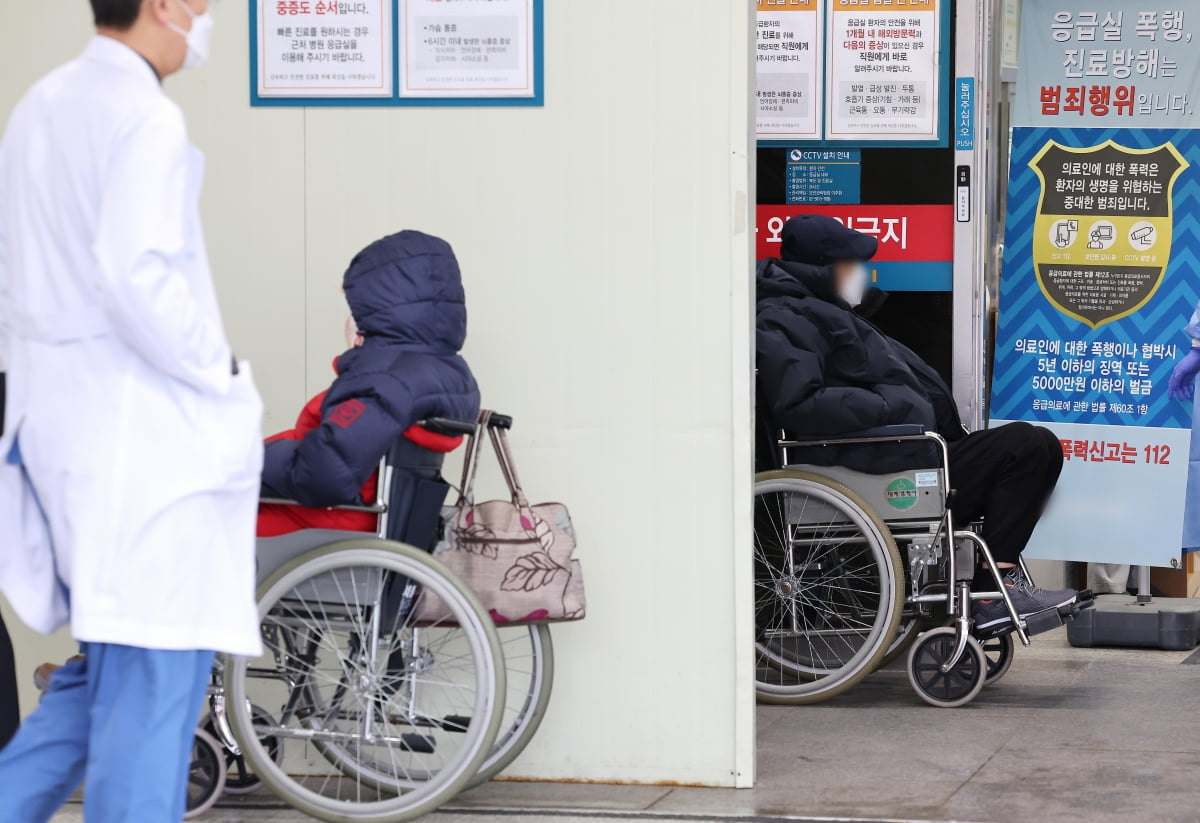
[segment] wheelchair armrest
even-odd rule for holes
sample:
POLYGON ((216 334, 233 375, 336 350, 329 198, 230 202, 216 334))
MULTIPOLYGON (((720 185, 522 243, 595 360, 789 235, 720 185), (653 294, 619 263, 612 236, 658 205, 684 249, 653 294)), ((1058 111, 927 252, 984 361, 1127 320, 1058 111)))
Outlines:
MULTIPOLYGON (((330 511, 343 511, 378 514, 382 514, 387 511, 387 507, 380 504, 369 504, 357 503, 323 508, 330 511)), ((281 498, 260 497, 259 505, 275 505, 306 508, 300 502, 281 498)))
POLYGON ((932 441, 941 452, 943 465, 949 462, 946 440, 936 432, 927 430, 921 425, 905 425, 885 426, 859 432, 835 434, 823 436, 798 438, 785 435, 788 439, 779 439, 777 446, 784 449, 803 447, 825 447, 839 445, 882 443, 897 443, 915 441, 932 441))
POLYGON ((858 432, 844 433, 816 436, 796 436, 791 439, 806 442, 835 442, 849 440, 864 440, 920 437, 925 435, 925 428, 918 424, 904 424, 878 427, 858 432))

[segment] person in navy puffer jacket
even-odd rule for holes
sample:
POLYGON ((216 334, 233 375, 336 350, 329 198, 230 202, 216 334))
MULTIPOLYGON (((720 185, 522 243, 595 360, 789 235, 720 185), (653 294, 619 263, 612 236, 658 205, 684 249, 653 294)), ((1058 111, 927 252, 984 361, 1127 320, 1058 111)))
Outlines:
POLYGON ((336 365, 337 377, 321 402, 321 424, 299 438, 267 442, 262 483, 277 495, 316 509, 353 502, 393 443, 412 425, 432 416, 474 421, 479 411, 479 390, 469 367, 459 354, 466 337, 466 306, 459 265, 446 241, 414 231, 404 231, 372 243, 352 259, 342 285, 363 343, 342 355, 336 365))

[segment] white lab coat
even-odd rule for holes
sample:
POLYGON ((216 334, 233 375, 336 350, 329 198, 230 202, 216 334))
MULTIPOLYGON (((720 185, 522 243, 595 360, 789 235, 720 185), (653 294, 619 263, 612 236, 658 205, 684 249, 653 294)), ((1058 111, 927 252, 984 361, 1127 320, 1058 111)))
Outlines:
POLYGON ((82 56, 40 81, 16 107, 0 148, 0 357, 9 372, 6 432, 0 438, 0 587, 24 621, 46 633, 69 622, 76 639, 168 650, 195 649, 257 655, 260 645, 254 594, 254 535, 261 462, 261 403, 247 365, 232 376, 231 357, 209 270, 197 211, 203 158, 188 144, 182 112, 165 95, 148 62, 116 40, 97 36, 82 56), (14 439, 18 441, 25 469, 8 464, 14 439))

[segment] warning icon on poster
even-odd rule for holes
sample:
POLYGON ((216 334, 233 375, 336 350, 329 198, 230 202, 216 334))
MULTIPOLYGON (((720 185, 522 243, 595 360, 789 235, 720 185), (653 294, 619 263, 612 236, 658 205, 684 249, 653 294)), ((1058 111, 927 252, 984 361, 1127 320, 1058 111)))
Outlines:
POLYGON ((1110 140, 1098 146, 1072 149, 1050 140, 1030 164, 1042 182, 1033 241, 1033 261, 1041 291, 1058 310, 1094 328, 1138 311, 1153 295, 1162 281, 1170 258, 1174 182, 1188 164, 1171 142, 1151 149, 1129 149, 1110 140))
POLYGON ((1079 220, 1059 220, 1054 223, 1051 230, 1051 241, 1058 249, 1065 249, 1073 245, 1076 236, 1079 230, 1079 220))
POLYGON ((1137 249, 1144 250, 1148 250, 1154 246, 1156 241, 1156 232, 1153 224, 1145 221, 1140 221, 1131 228, 1129 239, 1132 246, 1137 249))

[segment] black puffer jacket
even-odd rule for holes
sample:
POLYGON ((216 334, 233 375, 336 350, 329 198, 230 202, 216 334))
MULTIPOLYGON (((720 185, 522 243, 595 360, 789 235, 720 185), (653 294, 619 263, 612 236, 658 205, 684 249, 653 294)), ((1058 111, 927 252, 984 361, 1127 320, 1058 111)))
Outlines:
MULTIPOLYGON (((760 262, 758 272, 757 359, 763 406, 773 426, 785 429, 793 436, 817 436, 855 432, 887 425, 916 424, 935 431, 940 422, 930 395, 934 381, 945 387, 939 377, 911 351, 892 340, 838 298, 832 270, 771 259, 760 262), (915 373, 911 360, 921 365, 916 370, 930 372, 922 377, 915 373)), ((927 458, 925 448, 886 446, 813 449, 790 455, 790 462, 846 465, 856 469, 883 472, 912 467, 927 458)), ((951 409, 954 405, 946 391, 944 399, 951 409)))

